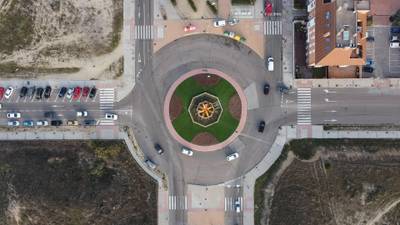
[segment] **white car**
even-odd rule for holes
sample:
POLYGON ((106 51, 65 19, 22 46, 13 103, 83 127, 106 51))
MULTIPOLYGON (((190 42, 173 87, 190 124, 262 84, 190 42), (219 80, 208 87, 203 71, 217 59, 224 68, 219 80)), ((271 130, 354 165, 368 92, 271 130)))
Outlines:
POLYGON ((48 126, 49 122, 48 124, 48 121, 42 120, 40 120, 36 122, 36 125, 39 126, 48 126))
POLYGON ((181 150, 182 154, 189 156, 193 156, 193 151, 184 147, 183 146, 181 150))
POLYGON ((19 126, 20 125, 19 121, 8 121, 8 126, 19 126))
POLYGON ((74 88, 68 88, 66 95, 66 97, 67 99, 71 99, 73 94, 74 88))
POLYGON ((228 20, 228 24, 232 26, 233 26, 239 23, 239 19, 235 18, 231 18, 233 19, 228 20))
POLYGON ((118 115, 117 114, 107 113, 105 115, 105 119, 110 120, 117 120, 118 119, 118 115))
POLYGON ((226 157, 227 161, 231 161, 236 159, 240 156, 239 155, 236 151, 236 153, 232 153, 234 154, 229 155, 226 157))
POLYGON ((14 88, 10 86, 10 88, 9 86, 5 92, 5 93, 4 97, 7 99, 9 99, 12 95, 14 91, 14 88))
POLYGON ((78 111, 77 113, 77 117, 87 117, 88 116, 88 112, 86 111, 78 111))
POLYGON ((274 71, 274 61, 273 57, 270 56, 270 58, 269 56, 267 60, 268 64, 268 71, 274 71))
POLYGON ((146 161, 145 159, 145 164, 150 168, 154 170, 157 168, 157 165, 149 159, 147 159, 146 161))
POLYGON ((16 112, 14 113, 7 113, 7 118, 21 118, 21 113, 16 112))
POLYGON ((216 20, 216 22, 215 20, 213 24, 214 26, 215 27, 224 27, 226 25, 226 21, 224 20, 216 20))

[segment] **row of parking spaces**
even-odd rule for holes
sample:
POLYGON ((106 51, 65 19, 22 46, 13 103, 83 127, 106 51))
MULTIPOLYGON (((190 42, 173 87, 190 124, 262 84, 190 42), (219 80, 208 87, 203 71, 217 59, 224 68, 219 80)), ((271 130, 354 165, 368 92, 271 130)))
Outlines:
POLYGON ((392 73, 400 75, 400 49, 398 48, 389 48, 389 72, 392 73))
MULTIPOLYGON (((7 102, 12 103, 19 103, 40 102, 86 102, 94 102, 98 99, 97 94, 94 97, 90 98, 88 93, 85 97, 82 92, 82 90, 79 95, 75 96, 70 97, 72 98, 67 98, 67 94, 66 93, 63 97, 59 97, 59 95, 61 88, 52 89, 49 98, 45 98, 42 94, 42 97, 38 99, 35 92, 33 95, 30 93, 31 89, 28 89, 28 93, 24 97, 20 97, 20 94, 21 88, 19 88, 14 90, 13 94, 7 100, 4 96, 0 96, 0 102, 7 103, 7 102)), ((89 92, 89 94, 92 89, 92 87, 89 92)))
POLYGON ((49 121, 45 119, 43 120, 34 120, 24 119, 26 120, 18 119, 10 119, 6 122, 4 122, 4 126, 5 125, 13 127, 36 127, 57 126, 73 126, 71 127, 78 126, 112 126, 116 125, 114 120, 110 120, 101 119, 99 120, 89 119, 80 121, 76 120, 56 119, 49 121))

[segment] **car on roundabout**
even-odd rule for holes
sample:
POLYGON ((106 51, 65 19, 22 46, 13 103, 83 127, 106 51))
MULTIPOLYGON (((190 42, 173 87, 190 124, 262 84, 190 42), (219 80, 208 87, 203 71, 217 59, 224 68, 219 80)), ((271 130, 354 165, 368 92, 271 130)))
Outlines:
POLYGON ((235 153, 228 155, 226 158, 227 161, 232 161, 238 158, 239 157, 239 153, 235 152, 235 153))
POLYGON ((105 119, 110 120, 117 120, 118 119, 118 115, 116 114, 110 113, 106 113, 105 115, 105 119))
POLYGON ((183 154, 189 156, 193 156, 193 151, 185 147, 182 147, 181 152, 183 154))
POLYGON ((156 143, 155 143, 154 147, 158 154, 161 155, 165 152, 164 151, 160 144, 156 143))

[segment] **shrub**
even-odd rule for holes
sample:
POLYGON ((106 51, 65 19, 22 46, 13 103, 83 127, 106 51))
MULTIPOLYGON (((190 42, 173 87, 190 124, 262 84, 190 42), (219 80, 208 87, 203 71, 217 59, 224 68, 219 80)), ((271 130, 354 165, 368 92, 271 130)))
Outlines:
POLYGON ((194 12, 197 12, 197 8, 193 0, 188 0, 189 3, 194 12))
POLYGON ((176 0, 170 0, 173 6, 176 6, 177 4, 176 0))
POLYGON ((210 9, 213 13, 214 14, 216 15, 218 12, 217 7, 214 5, 209 1, 207 1, 207 4, 210 9))

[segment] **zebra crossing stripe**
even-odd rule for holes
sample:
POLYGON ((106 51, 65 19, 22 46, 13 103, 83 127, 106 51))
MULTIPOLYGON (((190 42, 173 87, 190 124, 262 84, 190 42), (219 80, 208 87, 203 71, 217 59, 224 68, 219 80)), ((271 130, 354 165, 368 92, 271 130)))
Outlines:
POLYGON ((297 91, 297 124, 300 125, 310 125, 312 124, 311 107, 311 88, 298 88, 297 91))
POLYGON ((136 25, 134 31, 134 38, 137 39, 145 40, 146 39, 154 39, 156 31, 155 29, 156 27, 152 25, 136 25))

